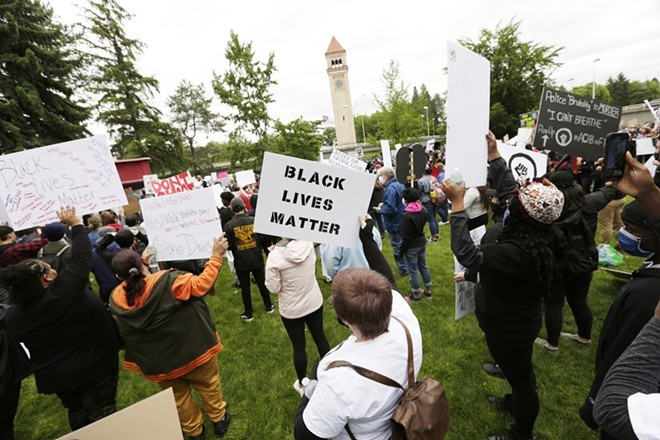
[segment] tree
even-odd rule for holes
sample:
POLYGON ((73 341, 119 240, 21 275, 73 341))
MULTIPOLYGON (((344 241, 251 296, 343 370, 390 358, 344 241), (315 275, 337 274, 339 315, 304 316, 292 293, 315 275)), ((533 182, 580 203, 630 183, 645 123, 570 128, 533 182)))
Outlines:
POLYGON ((37 1, 29 0, 18 1, 0 0, 0 153, 8 153, 80 138, 88 133, 83 123, 89 116, 89 110, 74 99, 75 81, 82 65, 80 54, 72 48, 74 37, 69 29, 54 22, 52 9, 37 1))
POLYGON ((96 96, 98 120, 106 126, 114 141, 112 151, 117 157, 125 158, 148 152, 155 170, 179 171, 187 166, 180 153, 182 142, 172 126, 159 120, 161 115, 158 109, 150 105, 148 101, 158 89, 158 82, 155 78, 141 75, 135 65, 138 55, 142 53, 144 45, 138 40, 127 37, 123 28, 124 22, 133 17, 114 0, 89 0, 89 6, 84 9, 88 23, 83 25, 84 33, 83 39, 89 50, 88 54, 92 70, 90 77, 90 91, 96 96))
POLYGON ((323 145, 324 137, 317 133, 317 127, 320 121, 304 121, 301 117, 286 124, 276 120, 275 124, 276 136, 275 145, 275 149, 278 153, 293 157, 315 161, 319 158, 320 147, 323 145))
POLYGON ((613 103, 622 106, 630 104, 630 82, 628 78, 623 75, 623 73, 619 73, 615 79, 609 77, 606 83, 606 86, 609 92, 613 103))
POLYGON ((222 102, 230 107, 232 111, 228 118, 233 122, 237 130, 251 134, 257 139, 251 147, 248 156, 259 165, 268 146, 267 132, 271 124, 271 119, 268 113, 268 104, 274 102, 270 87, 278 83, 271 78, 276 69, 274 65, 274 54, 270 53, 266 62, 256 61, 251 42, 244 44, 240 42, 237 34, 231 31, 229 41, 225 50, 225 56, 229 63, 228 69, 221 75, 214 75, 213 88, 216 94, 222 102))
POLYGON ((223 147, 220 153, 220 159, 229 162, 229 170, 230 172, 236 169, 238 164, 242 164, 246 169, 255 169, 251 165, 255 162, 250 160, 251 145, 253 145, 246 137, 242 131, 238 130, 229 133, 228 142, 223 147))
POLYGON ((538 106, 544 85, 551 85, 550 75, 560 64, 557 60, 562 47, 546 46, 530 41, 522 41, 520 33, 520 22, 510 22, 505 26, 498 25, 495 30, 481 29, 478 39, 474 42, 470 39, 459 39, 460 44, 488 59, 491 64, 491 105, 490 128, 499 139, 506 134, 515 134, 519 125, 519 114, 533 110, 538 106))
POLYGON ((411 110, 408 95, 407 86, 399 79, 400 75, 400 68, 399 63, 395 60, 391 60, 388 67, 383 70, 381 79, 384 89, 384 98, 374 97, 382 114, 380 129, 381 138, 386 139, 392 139, 396 142, 402 141, 412 137, 415 133, 419 134, 420 126, 420 118, 419 113, 414 113, 411 110))
POLYGON ((186 141, 190 152, 191 163, 194 171, 196 174, 200 164, 195 159, 195 138, 199 132, 203 132, 208 133, 222 128, 222 124, 219 122, 218 115, 212 112, 210 108, 212 102, 212 98, 207 98, 205 89, 203 84, 194 85, 184 79, 177 88, 174 94, 168 99, 168 105, 172 114, 172 122, 179 130, 186 141))
POLYGON ((336 140, 336 131, 335 127, 326 127, 323 131, 322 135, 323 139, 323 145, 328 146, 332 146, 335 144, 336 140))
MULTIPOLYGON (((596 84, 595 93, 595 99, 604 102, 608 103, 612 102, 612 98, 609 91, 607 87, 601 84, 596 84)), ((572 93, 578 95, 586 97, 591 98, 593 93, 593 83, 590 82, 582 86, 576 87, 572 91, 572 93)))

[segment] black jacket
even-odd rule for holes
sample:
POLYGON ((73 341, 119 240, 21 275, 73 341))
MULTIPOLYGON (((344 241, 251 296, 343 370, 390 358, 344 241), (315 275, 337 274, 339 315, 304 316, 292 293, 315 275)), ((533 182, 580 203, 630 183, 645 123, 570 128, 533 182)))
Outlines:
POLYGON ((44 291, 42 299, 25 307, 14 305, 7 314, 5 323, 7 328, 17 342, 24 342, 30 353, 38 391, 47 394, 70 390, 89 383, 97 378, 118 370, 118 359, 119 339, 111 317, 98 295, 88 289, 88 279, 91 266, 91 245, 84 225, 77 225, 72 230, 72 257, 70 263, 44 291))
POLYGON ((421 247, 426 245, 426 239, 424 231, 424 227, 427 223, 428 215, 426 209, 422 207, 422 210, 418 212, 411 212, 405 211, 403 215, 403 219, 401 227, 402 237, 403 235, 400 251, 401 256, 404 256, 408 249, 421 247))
POLYGON ((497 222, 501 221, 507 206, 506 202, 511 198, 516 188, 516 182, 514 177, 509 169, 505 160, 501 157, 488 162, 488 168, 487 181, 490 188, 496 190, 496 196, 499 201, 499 205, 495 204, 490 205, 493 215, 493 221, 497 222))
POLYGON ((17 384, 24 378, 30 375, 32 371, 29 365, 26 355, 6 330, 5 325, 5 317, 11 306, 8 302, 7 290, 4 287, 0 287, 0 392, 4 389, 8 388, 17 384))
POLYGON ((244 213, 239 214, 235 214, 232 220, 227 223, 224 227, 225 235, 228 241, 229 247, 233 254, 234 258, 234 265, 237 270, 248 270, 257 269, 264 266, 263 258, 261 248, 257 236, 254 231, 254 218, 244 213))

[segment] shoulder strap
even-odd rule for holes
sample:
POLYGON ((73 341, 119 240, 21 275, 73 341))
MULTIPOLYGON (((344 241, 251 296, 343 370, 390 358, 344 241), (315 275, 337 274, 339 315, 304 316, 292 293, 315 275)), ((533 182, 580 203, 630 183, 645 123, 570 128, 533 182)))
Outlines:
POLYGON ((403 389, 403 388, 399 383, 388 377, 376 372, 360 366, 354 365, 349 362, 340 360, 338 361, 334 361, 328 365, 328 369, 332 368, 341 367, 349 367, 355 370, 360 375, 369 379, 387 386, 403 389))
POLYGON ((414 366, 413 353, 413 349, 411 336, 409 330, 405 324, 399 319, 393 316, 391 317, 400 323, 403 328, 406 334, 407 345, 408 349, 408 384, 407 389, 411 388, 415 383, 414 366))
POLYGON ((61 248, 61 250, 57 252, 56 256, 59 257, 71 247, 71 245, 70 244, 66 244, 65 246, 61 248))

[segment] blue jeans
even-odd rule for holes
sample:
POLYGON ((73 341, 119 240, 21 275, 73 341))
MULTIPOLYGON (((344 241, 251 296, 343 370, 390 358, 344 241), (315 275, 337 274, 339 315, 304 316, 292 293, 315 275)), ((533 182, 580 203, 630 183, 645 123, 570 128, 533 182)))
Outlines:
POLYGON ((437 236, 439 232, 439 228, 436 215, 436 205, 431 202, 427 202, 423 204, 423 205, 427 212, 428 217, 428 221, 430 232, 432 236, 437 236))
POLYGON ((430 273, 426 263, 426 245, 408 249, 405 255, 405 258, 408 270, 410 274, 410 284, 414 295, 416 295, 421 289, 418 272, 421 273, 423 282, 428 288, 432 283, 430 273))
POLYGON ((389 232, 388 236, 391 244, 394 255, 394 257, 399 273, 407 273, 408 271, 405 261, 403 256, 398 256, 403 237, 401 232, 397 231, 387 231, 389 232))
POLYGON ((448 218, 448 211, 449 207, 448 200, 444 200, 446 201, 441 205, 436 207, 436 211, 438 215, 440 215, 441 219, 443 222, 447 222, 448 218))

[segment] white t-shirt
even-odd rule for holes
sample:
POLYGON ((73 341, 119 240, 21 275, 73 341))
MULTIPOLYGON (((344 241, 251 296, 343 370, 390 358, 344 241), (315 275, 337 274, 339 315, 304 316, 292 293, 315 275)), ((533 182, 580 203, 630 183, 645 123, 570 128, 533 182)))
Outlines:
POLYGON ((465 211, 469 219, 472 219, 484 214, 487 212, 484 208, 481 202, 481 197, 479 191, 476 187, 470 187, 465 194, 464 199, 464 205, 465 211))
MULTIPOLYGON (((396 404, 403 393, 401 389, 387 386, 361 376, 349 367, 326 369, 331 362, 341 360, 375 371, 392 379, 406 387, 408 382, 407 373, 407 345, 405 332, 400 323, 392 319, 387 332, 372 340, 357 342, 353 335, 327 354, 320 362, 318 370, 318 384, 303 414, 303 419, 308 430, 321 438, 350 439, 344 428, 349 419, 349 425, 354 435, 361 440, 385 440, 390 438, 390 420, 396 404)), ((398 292, 393 291, 392 315, 404 322, 411 333, 413 346, 415 373, 416 378, 422 363, 422 342, 419 324, 410 307, 398 292)))
POLYGON ((649 394, 636 393, 628 397, 628 409, 630 421, 634 432, 640 440, 655 440, 660 439, 660 421, 658 409, 660 406, 660 393, 649 394))

